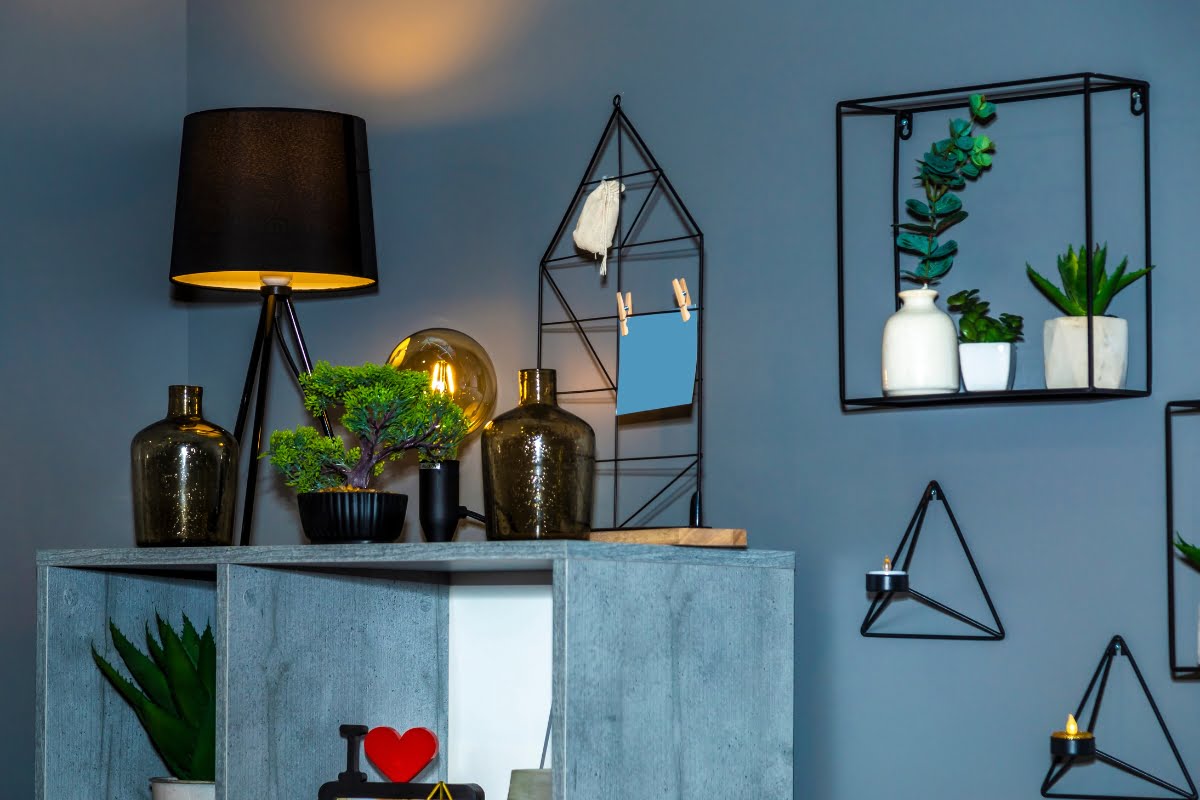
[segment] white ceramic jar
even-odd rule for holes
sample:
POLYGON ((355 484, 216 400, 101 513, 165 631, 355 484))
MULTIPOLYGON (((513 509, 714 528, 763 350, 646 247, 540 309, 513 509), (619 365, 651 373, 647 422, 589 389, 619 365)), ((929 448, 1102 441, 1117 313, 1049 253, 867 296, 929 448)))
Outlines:
POLYGON ((953 320, 933 303, 939 295, 935 290, 924 288, 899 292, 902 307, 888 319, 884 327, 882 345, 882 389, 886 396, 956 393, 959 387, 959 370, 957 332, 953 320))
MULTIPOLYGON (((1084 316, 1067 316, 1046 320, 1043 333, 1045 382, 1048 389, 1072 388, 1086 388, 1088 384, 1088 318, 1084 316)), ((1094 388, 1117 389, 1125 387, 1128 351, 1128 326, 1125 318, 1097 316, 1093 318, 1093 384, 1094 388)))

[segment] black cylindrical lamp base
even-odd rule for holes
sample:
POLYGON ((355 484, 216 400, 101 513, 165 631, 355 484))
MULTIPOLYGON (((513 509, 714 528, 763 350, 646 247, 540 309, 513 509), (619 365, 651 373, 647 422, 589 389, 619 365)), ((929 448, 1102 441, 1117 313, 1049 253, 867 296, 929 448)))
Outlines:
POLYGON ((901 571, 891 571, 889 572, 867 572, 866 577, 866 590, 873 593, 884 592, 907 592, 909 588, 909 577, 907 572, 901 571))
POLYGON ((460 520, 459 503, 459 463, 456 459, 435 463, 422 464, 419 471, 419 516, 424 537, 427 542, 449 542, 453 540, 460 520))

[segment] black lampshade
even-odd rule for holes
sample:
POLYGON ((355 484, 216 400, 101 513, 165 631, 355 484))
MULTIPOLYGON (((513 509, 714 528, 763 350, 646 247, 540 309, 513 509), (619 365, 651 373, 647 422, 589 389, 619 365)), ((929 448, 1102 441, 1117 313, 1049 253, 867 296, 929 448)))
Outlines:
POLYGON ((256 291, 262 286, 262 275, 291 275, 291 287, 297 291, 325 291, 368 286, 377 282, 377 272, 365 122, 359 117, 341 113, 287 108, 233 108, 195 112, 184 117, 170 278, 177 283, 211 288, 256 291))

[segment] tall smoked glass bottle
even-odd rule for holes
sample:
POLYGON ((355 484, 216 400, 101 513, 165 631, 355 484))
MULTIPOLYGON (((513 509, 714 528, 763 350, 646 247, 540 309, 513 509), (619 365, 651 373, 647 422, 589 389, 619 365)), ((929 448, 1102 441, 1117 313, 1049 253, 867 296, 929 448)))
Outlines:
POLYGON ((559 538, 586 538, 591 528, 595 463, 595 435, 591 427, 583 420, 557 406, 555 370, 548 369, 526 369, 519 372, 519 406, 497 417, 486 425, 481 438, 488 540, 559 538))
POLYGON ((203 419, 201 412, 202 387, 173 385, 169 389, 168 416, 137 433, 131 444, 133 494, 136 542, 140 546, 231 545, 238 462, 238 443, 229 432, 203 419))

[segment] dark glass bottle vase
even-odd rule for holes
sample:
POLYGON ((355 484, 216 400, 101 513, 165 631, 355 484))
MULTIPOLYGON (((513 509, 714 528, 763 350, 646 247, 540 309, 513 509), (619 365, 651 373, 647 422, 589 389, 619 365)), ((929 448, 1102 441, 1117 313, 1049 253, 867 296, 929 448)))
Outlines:
POLYGON ((131 444, 133 497, 136 542, 140 546, 231 545, 238 462, 238 443, 228 431, 203 419, 201 411, 202 387, 173 385, 169 389, 168 416, 145 428, 134 437, 131 444))
POLYGON ((587 538, 591 528, 595 465, 595 434, 587 422, 557 406, 555 370, 527 369, 519 372, 519 406, 489 421, 482 434, 482 452, 487 539, 491 540, 587 538))

